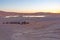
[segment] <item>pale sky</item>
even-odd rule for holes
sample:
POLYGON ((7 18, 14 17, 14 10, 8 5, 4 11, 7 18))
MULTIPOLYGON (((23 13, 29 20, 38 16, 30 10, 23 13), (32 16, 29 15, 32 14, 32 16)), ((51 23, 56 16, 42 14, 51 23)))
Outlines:
POLYGON ((33 12, 60 12, 60 0, 0 0, 0 10, 4 11, 15 12, 30 12, 28 13, 33 12))

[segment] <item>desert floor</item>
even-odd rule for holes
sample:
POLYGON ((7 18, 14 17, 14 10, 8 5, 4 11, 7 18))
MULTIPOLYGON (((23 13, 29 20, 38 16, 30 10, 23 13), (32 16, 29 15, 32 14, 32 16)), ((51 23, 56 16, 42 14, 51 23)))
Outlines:
MULTIPOLYGON (((42 19, 42 20, 39 20, 39 21, 34 21, 35 19, 33 20, 32 21, 30 19, 29 24, 23 24, 23 25, 20 25, 20 24, 3 24, 2 23, 0 24, 0 40, 60 40, 60 17, 48 17, 48 18, 43 18, 43 19, 41 18, 40 19, 42 19), (45 21, 44 19, 46 19, 45 21), (43 20, 43 21, 42 21, 43 20)), ((38 20, 39 18, 37 18, 38 20)))

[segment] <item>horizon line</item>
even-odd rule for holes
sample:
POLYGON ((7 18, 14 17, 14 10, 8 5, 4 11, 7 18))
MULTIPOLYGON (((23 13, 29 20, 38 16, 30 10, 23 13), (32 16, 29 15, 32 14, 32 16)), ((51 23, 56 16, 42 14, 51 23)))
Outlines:
POLYGON ((38 12, 22 12, 10 11, 4 11, 0 10, 0 11, 4 12, 8 12, 19 13, 60 13, 60 12, 46 12, 42 11, 38 12))

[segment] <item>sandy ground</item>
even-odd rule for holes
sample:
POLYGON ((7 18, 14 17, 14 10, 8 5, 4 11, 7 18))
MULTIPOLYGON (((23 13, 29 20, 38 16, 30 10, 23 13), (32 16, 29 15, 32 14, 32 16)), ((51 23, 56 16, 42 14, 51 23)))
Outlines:
MULTIPOLYGON (((57 20, 53 19, 51 21, 43 21, 45 20, 38 22, 40 21, 33 21, 28 24, 23 25, 17 24, 2 24, 1 22, 0 27, 0 40, 60 40, 60 19, 58 18, 57 20)), ((48 19, 50 20, 50 18, 48 19)))
POLYGON ((60 22, 56 21, 57 22, 54 21, 52 22, 35 22, 37 23, 34 22, 26 25, 14 24, 7 24, 9 25, 5 24, 0 24, 0 40, 60 40, 60 22))

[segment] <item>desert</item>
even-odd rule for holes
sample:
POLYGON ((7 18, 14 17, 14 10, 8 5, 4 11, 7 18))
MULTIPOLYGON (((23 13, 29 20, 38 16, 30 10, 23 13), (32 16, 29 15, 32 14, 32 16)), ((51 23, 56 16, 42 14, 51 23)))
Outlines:
POLYGON ((19 13, 13 14, 13 16, 11 16, 12 14, 10 13, 11 15, 9 15, 9 12, 8 15, 7 15, 7 12, 1 12, 0 15, 5 14, 6 13, 6 15, 0 16, 0 40, 60 40, 60 14, 52 13, 50 14, 50 13, 46 13, 45 15, 44 13, 38 13, 37 14, 35 13, 35 14, 19 14, 19 13), (24 23, 23 24, 17 24, 16 22, 21 22, 22 23, 22 22, 28 22, 28 24, 24 23), (12 22, 12 23, 8 23, 6 24, 7 23, 3 24, 3 22, 12 22), (15 17, 13 17, 14 15, 20 15, 18 17, 15 16, 15 17), (5 18, 6 16, 11 16, 11 17, 5 18), (41 16, 44 15, 45 17, 40 17, 41 16), (25 17, 25 16, 29 16, 30 15, 30 17, 25 17), (35 17, 35 16, 39 16, 39 17, 35 17), (31 15, 33 16, 32 18, 31 15), (24 17, 23 16, 24 16, 24 17), (13 23, 14 22, 14 23, 13 23))

